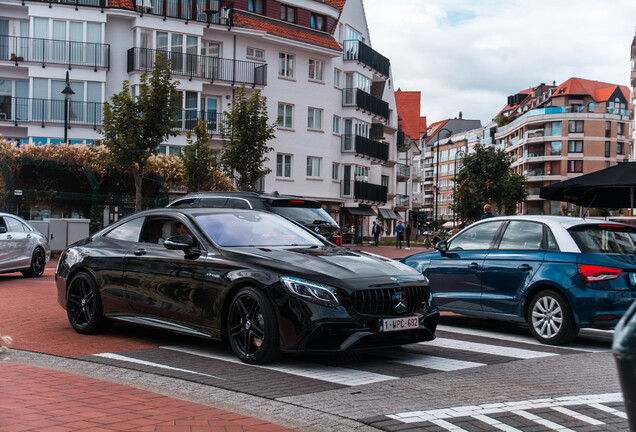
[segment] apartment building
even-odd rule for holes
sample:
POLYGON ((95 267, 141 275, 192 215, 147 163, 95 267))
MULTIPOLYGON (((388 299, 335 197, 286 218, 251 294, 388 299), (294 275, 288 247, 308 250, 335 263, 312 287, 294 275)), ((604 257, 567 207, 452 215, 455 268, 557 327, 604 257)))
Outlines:
MULTIPOLYGON (((273 171, 262 180, 259 189, 320 199, 354 242, 367 235, 370 221, 379 209, 403 211, 411 206, 406 167, 411 142, 400 137, 389 59, 372 49, 362 0, 90 0, 0 0, 0 135, 20 143, 59 144, 67 135, 69 143, 95 143, 101 136, 103 102, 121 90, 123 81, 128 80, 135 95, 142 73, 150 71, 156 54, 162 52, 170 58, 173 80, 178 80, 182 98, 179 128, 182 133, 161 145, 161 153, 178 154, 186 143, 186 134, 200 117, 207 121, 212 147, 220 147, 219 125, 238 85, 245 84, 248 93, 258 88, 266 96, 270 120, 277 123, 276 138, 269 143, 273 148, 266 165, 273 171), (68 71, 72 93, 67 116, 63 92, 68 71)), ((80 205, 77 212, 87 218, 80 205)))
MULTIPOLYGON (((636 35, 632 41, 631 48, 631 81, 630 79, 632 90, 632 107, 631 105, 632 112, 631 119, 634 120, 635 116, 634 114, 636 109, 636 35)), ((636 123, 632 122, 633 127, 632 134, 632 139, 636 134, 636 123)), ((634 153, 631 154, 632 160, 634 160, 634 153)))
POLYGON ((540 85, 509 97, 507 105, 495 118, 500 124, 494 136, 496 147, 504 150, 513 159, 512 168, 516 173, 526 176, 529 196, 517 211, 524 214, 560 214, 565 203, 544 200, 539 197, 540 187, 612 166, 629 158, 633 151, 629 112, 630 90, 625 86, 577 78, 572 78, 559 85, 540 85))

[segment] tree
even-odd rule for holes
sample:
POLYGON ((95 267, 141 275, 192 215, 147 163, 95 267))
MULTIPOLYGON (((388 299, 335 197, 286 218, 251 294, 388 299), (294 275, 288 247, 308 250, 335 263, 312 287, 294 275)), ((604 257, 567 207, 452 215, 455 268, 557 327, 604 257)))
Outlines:
POLYGON ((231 104, 229 112, 225 112, 225 119, 221 125, 221 133, 224 140, 221 163, 228 175, 236 181, 239 190, 253 190, 257 181, 269 173, 271 169, 264 167, 264 163, 270 159, 265 155, 273 149, 267 146, 267 141, 274 138, 275 124, 269 124, 269 119, 267 114, 266 99, 257 89, 247 98, 245 94, 245 89, 244 85, 237 89, 236 94, 231 104))
POLYGON ((135 210, 140 211, 142 207, 142 184, 144 168, 149 158, 158 152, 158 147, 165 139, 178 133, 175 129, 177 125, 181 96, 177 89, 178 82, 172 82, 170 78, 170 62, 165 60, 163 54, 157 54, 151 75, 145 73, 141 76, 136 99, 131 96, 129 80, 124 81, 122 91, 112 96, 110 102, 104 102, 104 118, 103 141, 110 151, 112 160, 116 167, 131 174, 135 185, 135 210))
POLYGON ((190 191, 227 190, 234 190, 230 180, 218 170, 217 153, 218 152, 209 147, 209 136, 206 123, 203 119, 199 118, 196 125, 193 130, 196 136, 196 140, 192 140, 189 132, 187 138, 188 145, 184 147, 180 156, 183 162, 184 168, 184 180, 185 184, 190 191))
POLYGON ((483 211, 483 205, 487 203, 494 204, 501 214, 506 214, 506 209, 516 209, 516 205, 524 200, 527 195, 524 176, 510 172, 511 159, 501 150, 496 150, 492 147, 477 145, 474 152, 467 155, 463 160, 462 167, 457 174, 457 188, 455 204, 455 210, 461 220, 478 220, 483 211))

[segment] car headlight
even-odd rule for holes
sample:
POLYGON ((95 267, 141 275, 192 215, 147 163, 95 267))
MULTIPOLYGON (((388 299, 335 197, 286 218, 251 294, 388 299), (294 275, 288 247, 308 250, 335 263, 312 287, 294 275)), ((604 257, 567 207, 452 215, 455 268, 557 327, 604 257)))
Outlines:
POLYGON ((336 288, 319 283, 299 278, 291 277, 281 277, 281 281, 286 288, 292 293, 306 300, 323 305, 334 307, 340 306, 339 305, 336 288))

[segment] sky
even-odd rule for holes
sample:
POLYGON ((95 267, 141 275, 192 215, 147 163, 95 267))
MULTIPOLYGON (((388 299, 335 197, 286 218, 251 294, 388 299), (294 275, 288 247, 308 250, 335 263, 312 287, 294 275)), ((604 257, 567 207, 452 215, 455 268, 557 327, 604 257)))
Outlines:
POLYGON ((457 118, 462 111, 464 119, 478 119, 485 125, 506 105, 508 96, 543 83, 558 85, 572 77, 594 80, 629 86, 631 70, 630 47, 636 31, 636 0, 363 0, 373 49, 390 59, 394 89, 421 92, 421 115, 426 116, 428 124, 448 118, 457 118))

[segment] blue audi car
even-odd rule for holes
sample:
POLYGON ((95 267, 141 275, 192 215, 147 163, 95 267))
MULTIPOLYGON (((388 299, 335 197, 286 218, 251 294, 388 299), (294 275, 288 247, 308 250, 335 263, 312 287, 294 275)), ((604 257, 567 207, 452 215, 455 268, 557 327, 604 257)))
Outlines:
POLYGON ((614 326, 636 298, 636 227, 594 219, 556 216, 507 216, 486 219, 471 225, 450 239, 438 243, 433 251, 413 255, 401 260, 429 277, 431 291, 440 310, 489 318, 528 323, 531 333, 542 343, 554 345, 566 344, 575 338, 580 328, 589 327, 608 329, 614 326))

